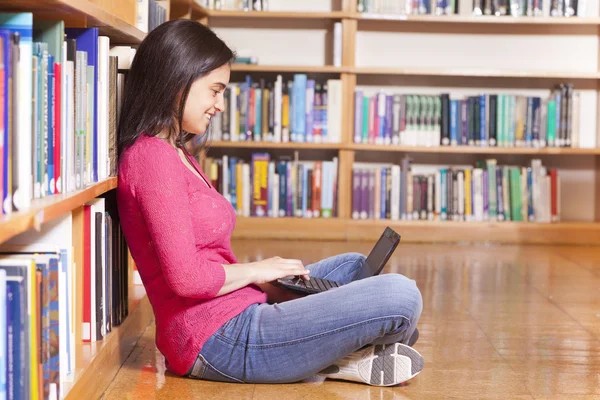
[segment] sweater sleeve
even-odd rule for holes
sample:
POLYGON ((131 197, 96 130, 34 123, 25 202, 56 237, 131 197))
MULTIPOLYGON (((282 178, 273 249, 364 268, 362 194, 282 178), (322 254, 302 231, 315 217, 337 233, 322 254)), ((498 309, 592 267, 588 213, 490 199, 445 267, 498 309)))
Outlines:
MULTIPOLYGON (((215 297, 225 283, 225 271, 222 265, 205 259, 199 250, 203 248, 203 243, 199 243, 194 234, 191 211, 187 193, 187 182, 181 172, 181 166, 175 163, 180 161, 164 148, 143 151, 137 158, 136 166, 139 172, 137 179, 132 188, 142 216, 145 222, 167 284, 176 295, 184 297, 209 299, 215 297)), ((194 223, 202 223, 197 219, 194 223)), ((206 230, 210 231, 208 225, 206 230)))

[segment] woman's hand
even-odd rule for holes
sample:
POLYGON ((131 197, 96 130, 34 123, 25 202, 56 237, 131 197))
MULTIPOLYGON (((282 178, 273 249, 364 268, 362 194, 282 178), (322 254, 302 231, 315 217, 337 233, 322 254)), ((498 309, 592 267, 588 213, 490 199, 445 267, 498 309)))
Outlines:
POLYGON ((303 279, 308 280, 309 278, 309 271, 305 269, 304 265, 300 260, 292 259, 286 259, 279 257, 273 257, 271 258, 250 263, 249 265, 252 271, 252 283, 259 284, 264 284, 288 276, 302 276, 303 279))

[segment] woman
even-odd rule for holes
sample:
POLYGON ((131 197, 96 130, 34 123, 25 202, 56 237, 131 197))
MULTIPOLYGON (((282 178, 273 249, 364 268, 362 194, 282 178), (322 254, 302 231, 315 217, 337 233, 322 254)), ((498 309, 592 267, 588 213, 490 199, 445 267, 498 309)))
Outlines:
POLYGON ((342 254, 305 267, 301 261, 276 257, 256 262, 240 264, 232 252, 230 242, 236 216, 231 204, 213 188, 196 161, 183 147, 196 134, 204 141, 211 117, 224 110, 223 93, 229 81, 233 53, 211 30, 194 21, 174 20, 154 29, 141 44, 128 74, 119 125, 119 181, 117 196, 122 228, 155 314, 157 347, 165 357, 168 370, 181 376, 227 382, 268 383, 296 382, 319 373, 328 377, 385 386, 401 383, 416 375, 423 367, 423 358, 408 345, 417 339, 416 325, 422 311, 422 299, 415 282, 397 274, 387 274, 352 282, 365 257, 355 253, 342 254), (268 283, 289 275, 327 278, 347 285, 322 293, 305 297, 289 294, 268 283))

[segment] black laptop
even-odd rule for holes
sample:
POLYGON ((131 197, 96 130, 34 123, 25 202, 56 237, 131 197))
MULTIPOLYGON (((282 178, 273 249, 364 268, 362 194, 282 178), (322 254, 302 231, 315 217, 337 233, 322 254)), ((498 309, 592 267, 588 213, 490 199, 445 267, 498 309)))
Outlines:
MULTIPOLYGON (((355 279, 358 280, 380 274, 398 245, 400 241, 400 235, 396 233, 393 229, 387 226, 367 257, 359 276, 355 279)), ((295 277, 279 279, 273 283, 285 288, 306 294, 315 294, 341 286, 337 282, 325 279, 311 277, 308 281, 299 276, 295 277)))

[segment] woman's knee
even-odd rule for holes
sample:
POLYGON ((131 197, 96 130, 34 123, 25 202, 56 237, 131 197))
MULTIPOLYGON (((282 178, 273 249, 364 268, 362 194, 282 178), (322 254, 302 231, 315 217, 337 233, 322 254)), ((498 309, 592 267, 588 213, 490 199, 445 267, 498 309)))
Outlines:
POLYGON ((380 297, 385 301, 384 306, 392 311, 396 311, 401 310, 404 316, 410 320, 411 325, 416 323, 420 317, 423 307, 423 301, 421 293, 415 281, 400 274, 391 273, 387 274, 379 275, 378 292, 386 294, 380 297))

